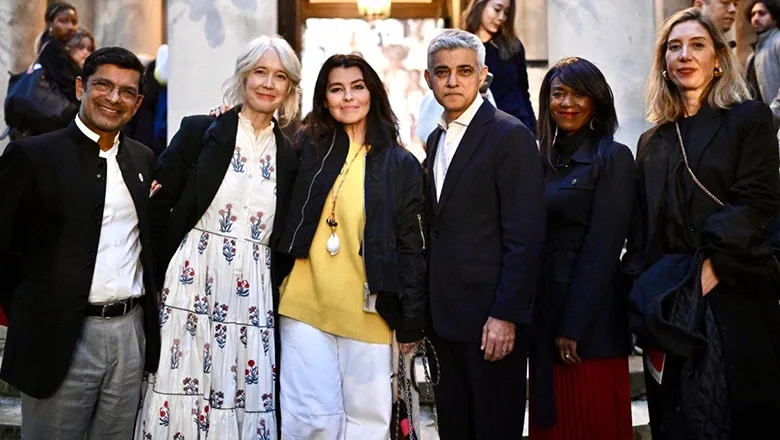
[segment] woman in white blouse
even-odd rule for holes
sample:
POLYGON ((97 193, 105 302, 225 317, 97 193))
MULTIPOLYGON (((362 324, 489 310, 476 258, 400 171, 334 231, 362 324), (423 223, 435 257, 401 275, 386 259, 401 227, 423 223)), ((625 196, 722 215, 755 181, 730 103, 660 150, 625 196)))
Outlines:
POLYGON ((137 439, 278 439, 277 376, 278 355, 276 322, 279 276, 287 262, 272 251, 288 207, 297 168, 297 156, 278 126, 292 121, 298 110, 301 65, 294 52, 283 38, 263 36, 252 41, 238 58, 233 76, 226 81, 224 101, 233 108, 215 119, 205 115, 184 118, 177 134, 160 158, 151 191, 156 249, 156 285, 160 292, 162 352, 158 372, 150 379, 136 429, 137 439), (279 122, 273 117, 278 110, 279 122))

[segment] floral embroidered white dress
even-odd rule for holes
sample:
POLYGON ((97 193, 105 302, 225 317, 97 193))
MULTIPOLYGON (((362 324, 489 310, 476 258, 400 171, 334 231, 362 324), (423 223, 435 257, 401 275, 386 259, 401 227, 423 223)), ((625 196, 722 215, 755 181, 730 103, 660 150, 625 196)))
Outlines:
POLYGON ((276 377, 272 288, 270 272, 271 252, 268 246, 276 208, 276 145, 272 125, 256 136, 248 120, 240 115, 234 154, 222 183, 212 203, 192 231, 185 237, 167 268, 162 296, 161 319, 162 354, 157 374, 150 376, 136 428, 136 438, 146 440, 244 439, 276 440, 275 387, 276 377))

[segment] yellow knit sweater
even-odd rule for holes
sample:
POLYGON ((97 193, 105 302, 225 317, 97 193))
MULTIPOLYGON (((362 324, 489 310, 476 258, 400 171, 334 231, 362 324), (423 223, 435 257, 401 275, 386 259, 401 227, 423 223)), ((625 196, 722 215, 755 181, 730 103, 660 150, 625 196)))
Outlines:
POLYGON ((308 259, 297 259, 290 274, 282 286, 279 314, 303 322, 330 334, 369 343, 388 344, 392 343, 392 331, 378 314, 363 311, 363 307, 366 278, 365 267, 360 251, 365 223, 364 203, 365 149, 359 153, 361 146, 351 143, 344 167, 350 166, 348 171, 339 175, 333 185, 334 190, 345 179, 338 195, 336 210, 337 232, 341 246, 339 253, 332 257, 326 249, 326 243, 332 230, 325 221, 330 216, 333 202, 333 190, 328 194, 310 249, 308 259), (357 158, 349 165, 353 157, 357 158))

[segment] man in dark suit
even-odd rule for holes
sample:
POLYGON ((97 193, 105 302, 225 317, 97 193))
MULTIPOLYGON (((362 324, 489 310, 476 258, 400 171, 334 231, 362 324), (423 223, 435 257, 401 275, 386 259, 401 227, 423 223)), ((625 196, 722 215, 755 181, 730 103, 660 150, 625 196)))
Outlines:
POLYGON ((428 66, 425 77, 437 100, 445 109, 438 127, 427 140, 428 164, 426 195, 430 234, 429 258, 430 296, 433 327, 432 338, 440 363, 441 384, 435 389, 441 439, 518 439, 522 437, 526 395, 525 391, 528 338, 545 229, 545 212, 543 190, 543 172, 537 147, 531 132, 517 119, 495 108, 479 96, 479 86, 487 74, 484 46, 475 35, 458 30, 448 30, 433 39, 428 48, 428 66))
POLYGON ((93 53, 85 62, 82 76, 76 79, 76 93, 81 102, 79 114, 67 128, 10 144, 0 160, 0 261, 15 261, 18 269, 2 286, 4 307, 10 306, 10 323, 0 377, 22 391, 22 439, 131 439, 145 365, 150 372, 157 368, 160 348, 158 316, 153 285, 148 201, 155 155, 143 145, 118 134, 142 103, 144 67, 135 55, 123 48, 103 48, 93 53))

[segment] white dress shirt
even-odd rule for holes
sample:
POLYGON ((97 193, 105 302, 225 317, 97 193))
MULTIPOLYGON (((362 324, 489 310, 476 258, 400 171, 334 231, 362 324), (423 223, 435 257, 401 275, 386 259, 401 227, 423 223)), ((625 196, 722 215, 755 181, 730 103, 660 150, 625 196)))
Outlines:
MULTIPOLYGON (((117 159, 119 147, 119 135, 116 135, 111 150, 99 152, 99 156, 106 160, 106 186, 102 224, 91 287, 88 299, 89 304, 103 304, 126 299, 132 297, 139 297, 144 294, 142 266, 140 260, 141 249, 138 219, 133 199, 124 181, 117 159)), ((80 130, 90 139, 97 143, 99 135, 88 128, 77 116, 75 121, 80 130)))
POLYGON ((434 180, 436 191, 437 201, 439 200, 448 169, 466 130, 484 101, 484 100, 478 93, 476 98, 465 112, 455 120, 447 124, 443 112, 439 121, 439 126, 444 130, 444 134, 440 137, 436 152, 435 163, 433 164, 434 180))

